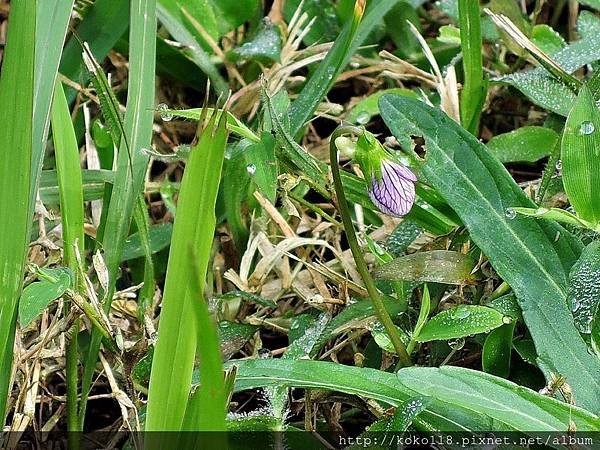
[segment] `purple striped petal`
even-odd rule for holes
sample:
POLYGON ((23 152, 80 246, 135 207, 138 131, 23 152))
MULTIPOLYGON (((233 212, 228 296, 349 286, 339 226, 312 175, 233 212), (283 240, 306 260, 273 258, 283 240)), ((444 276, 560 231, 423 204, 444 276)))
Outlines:
POLYGON ((381 167, 381 180, 378 181, 375 176, 372 176, 371 185, 368 191, 370 198, 380 211, 386 214, 397 217, 404 217, 411 209, 415 199, 415 182, 418 180, 411 170, 404 166, 389 160, 383 160, 381 167))

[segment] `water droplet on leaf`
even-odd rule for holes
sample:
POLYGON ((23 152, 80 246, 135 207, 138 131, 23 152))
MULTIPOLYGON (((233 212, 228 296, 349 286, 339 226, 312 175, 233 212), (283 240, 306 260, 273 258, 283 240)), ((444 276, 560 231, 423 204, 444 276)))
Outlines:
POLYGON ((562 160, 557 160, 555 166, 556 170, 562 170, 562 160))
POLYGON ((465 339, 463 338, 458 338, 460 339, 456 339, 447 341, 448 345, 455 351, 461 350, 464 347, 465 343, 465 339))
POLYGON ((505 216, 509 219, 514 219, 516 216, 516 211, 512 208, 506 208, 505 212, 505 216))
POLYGON ((463 306, 459 306, 453 311, 452 316, 452 318, 457 319, 465 319, 470 316, 470 312, 468 308, 463 306))
POLYGON ((254 164, 250 164, 246 166, 246 168, 247 172, 251 175, 254 175, 256 171, 256 166, 254 164))
POLYGON ((366 125, 369 121, 371 117, 371 115, 366 111, 361 111, 356 118, 356 123, 362 125, 366 125))
POLYGON ((580 127, 580 134, 584 135, 588 135, 592 134, 595 130, 595 127, 593 123, 589 121, 583 121, 580 127))
POLYGON ((162 103, 157 106, 157 110, 159 113, 163 121, 168 122, 172 120, 173 118, 173 114, 169 112, 169 108, 170 109, 168 105, 164 103, 162 103))

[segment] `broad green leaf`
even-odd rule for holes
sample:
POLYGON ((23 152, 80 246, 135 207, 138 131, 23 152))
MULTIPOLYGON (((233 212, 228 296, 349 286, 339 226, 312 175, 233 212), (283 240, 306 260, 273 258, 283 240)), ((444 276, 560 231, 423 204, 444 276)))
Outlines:
POLYGON ((396 51, 398 56, 404 59, 410 59, 416 55, 420 51, 420 46, 416 37, 413 33, 410 24, 411 24, 420 32, 422 32, 422 26, 419 18, 419 14, 416 9, 420 2, 412 1, 398 1, 394 7, 385 15, 384 20, 385 27, 384 31, 388 34, 396 46, 396 51))
POLYGON ((528 198, 499 161, 490 154, 484 145, 440 111, 417 101, 396 96, 383 96, 380 102, 382 118, 402 145, 411 145, 410 135, 425 137, 426 161, 421 170, 424 179, 438 190, 461 218, 473 241, 488 258, 494 269, 512 288, 522 309, 524 319, 535 342, 538 354, 553 371, 566 377, 568 383, 573 389, 579 405, 600 412, 600 362, 588 354, 586 345, 574 326, 566 300, 567 273, 581 250, 581 244, 567 231, 551 221, 536 221, 513 214, 507 216, 506 209, 514 206, 534 207, 533 202, 528 198))
POLYGON ((477 371, 456 367, 446 366, 437 369, 419 368, 408 368, 400 371, 397 376, 402 384, 422 395, 430 396, 439 400, 462 406, 492 418, 499 423, 505 424, 521 431, 565 431, 568 427, 569 421, 582 419, 581 427, 577 427, 578 431, 597 429, 600 424, 600 419, 584 410, 542 395, 508 381, 477 371))
POLYGON ((587 246, 582 253, 579 259, 572 268, 570 273, 569 280, 568 300, 571 308, 575 325, 580 332, 585 333, 592 333, 592 322, 599 308, 600 302, 600 241, 594 241, 587 246))
MULTIPOLYGON (((397 354, 393 344, 386 330, 381 323, 377 322, 372 325, 370 332, 376 344, 383 350, 389 353, 393 354, 397 354)), ((404 345, 407 346, 409 343, 410 339, 402 329, 396 326, 397 331, 404 345)))
POLYGON ((500 297, 491 300, 485 305, 498 311, 504 315, 511 318, 515 321, 522 320, 522 313, 514 294, 507 294, 500 297))
POLYGON ((249 146, 244 153, 246 160, 246 169, 252 180, 258 189, 271 203, 275 203, 278 181, 277 182, 278 172, 278 163, 275 155, 276 141, 274 137, 268 132, 262 132, 260 141, 249 146))
POLYGON ((30 198, 30 192, 32 183, 31 170, 34 127, 43 126, 42 122, 33 124, 34 103, 35 71, 36 2, 29 0, 17 0, 10 3, 10 13, 0 75, 0 122, 4 130, 0 133, 0 148, 2 163, 0 167, 0 349, 0 424, 4 422, 12 375, 13 347, 19 298, 22 288, 24 267, 30 227, 32 206, 30 198))
POLYGON ((289 22, 301 5, 301 11, 307 14, 309 20, 314 19, 314 23, 304 38, 304 43, 307 45, 329 42, 335 40, 340 28, 333 3, 329 0, 286 0, 283 5, 283 11, 286 22, 289 22))
POLYGON ((328 325, 331 319, 331 315, 327 313, 322 313, 305 331, 305 332, 291 343, 282 357, 284 359, 297 359, 309 357, 312 352, 316 353, 315 348, 322 339, 324 334, 328 330, 328 325))
POLYGON ((600 10, 600 0, 578 0, 579 3, 583 5, 589 6, 597 10, 600 10))
POLYGON ((392 89, 379 90, 360 101, 355 105, 352 108, 349 112, 346 118, 348 122, 365 125, 375 116, 379 115, 379 109, 378 102, 381 97, 386 94, 394 94, 408 96, 406 97, 418 98, 417 94, 413 91, 405 88, 390 88, 392 89))
POLYGON ((503 314, 494 309, 488 307, 475 305, 460 305, 451 309, 443 311, 430 319, 424 326, 416 338, 417 342, 427 342, 435 340, 447 340, 460 338, 470 336, 481 333, 487 333, 507 323, 510 319, 505 317, 503 314))
POLYGON ((519 162, 535 162, 549 155, 558 141, 559 137, 556 132, 548 128, 533 126, 525 126, 513 131, 495 136, 486 144, 491 153, 497 157, 502 163, 519 162))
POLYGON ((562 140, 561 153, 563 172, 563 184, 570 202, 581 219, 588 221, 595 225, 600 224, 600 112, 589 89, 585 85, 581 90, 569 114, 566 122, 562 140))
POLYGON ((220 201, 223 203, 227 222, 231 230, 235 243, 236 251, 240 254, 245 251, 249 232, 247 228, 246 221, 242 211, 243 204, 248 198, 250 183, 250 177, 245 159, 245 152, 253 143, 247 139, 244 139, 231 145, 229 155, 224 161, 223 176, 227 181, 221 185, 220 201))
POLYGON ((281 386, 322 389, 347 393, 377 400, 392 406, 398 406, 417 395, 430 397, 431 401, 427 408, 417 416, 413 423, 417 430, 469 431, 514 430, 537 432, 542 431, 566 431, 571 419, 579 431, 596 431, 600 425, 600 419, 584 409, 561 402, 497 377, 465 368, 447 366, 440 368, 405 368, 394 374, 372 369, 347 366, 326 362, 306 360, 272 360, 243 360, 229 362, 237 366, 236 391, 269 386, 281 386))
POLYGON ((513 335, 516 324, 515 320, 513 323, 503 325, 495 329, 487 336, 483 347, 482 356, 482 367, 485 372, 504 378, 508 378, 510 371, 510 365, 513 335))
POLYGON ((218 22, 217 26, 221 34, 224 34, 231 31, 249 21, 260 11, 261 5, 260 0, 246 0, 232 1, 210 0, 210 3, 214 9, 218 22))
POLYGON ((553 55, 562 49, 567 45, 562 36, 546 24, 538 24, 533 27, 530 38, 533 43, 538 46, 541 50, 549 55, 553 55))
POLYGON ((389 252, 396 256, 402 255, 413 241, 422 234, 422 230, 413 222, 405 219, 397 226, 387 239, 386 245, 389 252))
POLYGON ((368 447, 374 450, 381 450, 390 448, 386 443, 394 442, 393 439, 397 437, 398 433, 402 433, 407 430, 417 416, 427 408, 431 401, 426 397, 419 396, 408 400, 396 409, 392 417, 381 419, 371 425, 361 434, 357 440, 361 444, 356 444, 350 447, 349 450, 357 450, 363 448, 368 445, 368 447))
POLYGON ((71 271, 65 268, 54 268, 52 269, 40 269, 43 275, 43 279, 32 283, 25 287, 22 292, 19 304, 19 323, 22 328, 26 327, 43 312, 50 303, 64 294, 66 290, 73 286, 73 279, 71 271))
POLYGON ((520 340, 513 342, 513 346, 521 358, 526 362, 532 365, 537 367, 537 354, 534 343, 531 339, 520 339, 520 340))
POLYGON ((590 339, 591 343, 591 347, 597 356, 600 357, 600 314, 597 308, 596 314, 592 322, 591 332, 590 339))
POLYGON ((437 38, 437 40, 443 43, 455 45, 460 45, 460 29, 452 25, 445 25, 439 28, 439 35, 437 38))
POLYGON ((476 283, 477 277, 472 273, 476 263, 469 255, 453 251, 435 250, 427 252, 419 252, 397 258, 375 269, 372 273, 376 279, 423 282, 421 281, 461 285, 476 283))
POLYGON ((225 321, 221 321, 218 325, 220 348, 224 359, 227 360, 234 354, 239 351, 256 332, 259 328, 254 325, 225 321))
MULTIPOLYGON (((523 71, 500 77, 495 80, 515 87, 536 104, 555 113, 566 116, 569 112, 576 97, 575 93, 567 86, 554 78, 542 67, 523 71)), ((584 65, 592 63, 600 59, 600 20, 588 11, 583 11, 578 18, 577 29, 581 39, 567 46, 553 55, 552 59, 566 71, 571 74, 584 65)))
MULTIPOLYGON (((149 228, 149 237, 150 249, 152 254, 156 253, 168 247, 171 241, 172 231, 173 228, 171 222, 154 225, 149 228)), ((129 236, 124 243, 122 257, 122 261, 125 261, 146 256, 140 234, 137 232, 129 236)))
POLYGON ((154 347, 152 346, 148 348, 147 353, 134 365, 131 376, 134 381, 140 385, 147 386, 150 378, 151 368, 153 357, 154 347))
POLYGON ((271 23, 269 19, 263 19, 253 38, 230 52, 231 57, 235 61, 239 59, 278 62, 280 57, 282 43, 280 31, 277 26, 271 23))

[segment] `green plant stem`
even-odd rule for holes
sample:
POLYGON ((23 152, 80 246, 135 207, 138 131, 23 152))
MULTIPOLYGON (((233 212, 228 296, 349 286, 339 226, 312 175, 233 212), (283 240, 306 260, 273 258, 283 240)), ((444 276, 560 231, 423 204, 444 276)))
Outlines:
POLYGON ((76 432, 81 432, 83 424, 79 421, 78 414, 79 409, 78 400, 78 361, 79 363, 78 347, 79 317, 74 322, 69 331, 70 336, 66 348, 67 399, 67 428, 69 432, 69 448, 78 449, 80 443, 76 432))
POLYGON ((339 228, 343 228, 342 224, 324 211, 319 207, 311 203, 306 200, 300 195, 295 194, 294 192, 290 191, 287 195, 298 202, 302 205, 309 209, 334 225, 339 228))
POLYGON ((480 20, 480 9, 478 0, 459 0, 458 4, 461 44, 463 57, 464 79, 464 85, 461 97, 461 121, 463 126, 475 136, 479 127, 479 119, 484 101, 486 89, 483 77, 482 50, 482 42, 480 20))
POLYGON ((348 242, 358 271, 369 294, 378 318, 386 330, 403 367, 412 365, 411 359, 407 352, 406 348, 401 339, 397 329, 384 305, 383 301, 368 270, 367 264, 364 258, 354 230, 349 208, 343 188, 338 159, 338 152, 335 142, 337 138, 345 134, 362 134, 362 129, 351 126, 341 126, 334 131, 330 138, 330 161, 337 201, 338 210, 342 220, 348 242))

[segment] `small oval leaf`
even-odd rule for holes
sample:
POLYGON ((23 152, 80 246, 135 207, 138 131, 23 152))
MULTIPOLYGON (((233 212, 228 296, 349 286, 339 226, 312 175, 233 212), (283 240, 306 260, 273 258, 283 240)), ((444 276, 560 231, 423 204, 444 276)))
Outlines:
POLYGON ((528 162, 533 163, 550 154, 557 142, 559 138, 558 134, 551 129, 537 126, 526 126, 513 131, 495 136, 486 144, 488 148, 502 163, 517 162, 528 162))
POLYGON ((452 309, 441 312, 429 320, 425 325, 416 339, 420 342, 427 342, 437 340, 444 340, 461 338, 481 333, 486 333, 505 324, 507 320, 503 314, 489 307, 474 305, 460 305, 452 309))
POLYGON ((22 328, 27 326, 53 301, 63 295, 66 290, 72 286, 72 278, 71 271, 66 268, 55 268, 53 269, 39 269, 44 279, 30 284, 24 288, 21 297, 19 304, 19 321, 22 328))
POLYGON ((436 250, 428 252, 422 252, 400 257, 374 270, 373 274, 377 279, 401 281, 433 282, 458 285, 475 284, 477 277, 472 272, 475 266, 475 261, 468 255, 453 251, 436 250))

